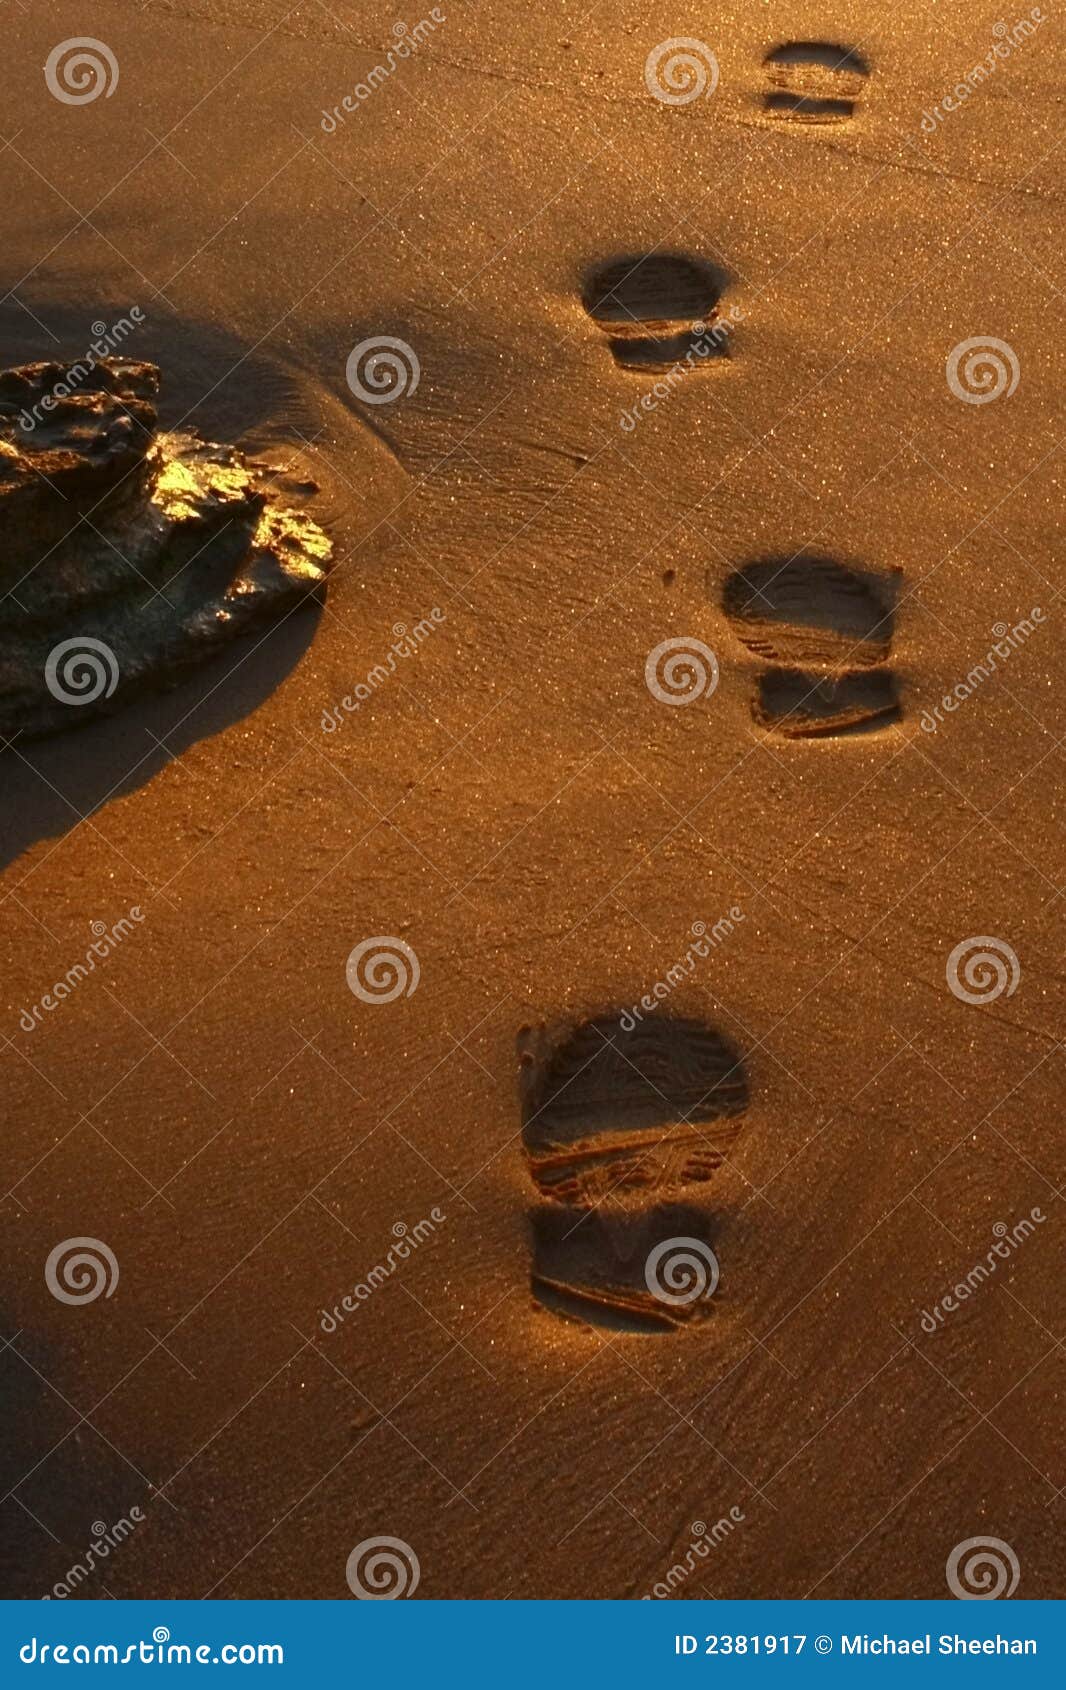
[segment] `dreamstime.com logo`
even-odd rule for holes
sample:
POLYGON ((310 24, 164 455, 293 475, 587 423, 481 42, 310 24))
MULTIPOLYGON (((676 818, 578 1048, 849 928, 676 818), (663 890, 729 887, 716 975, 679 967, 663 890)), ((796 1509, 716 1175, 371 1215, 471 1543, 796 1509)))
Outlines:
POLYGON ((120 1645, 113 1642, 77 1643, 53 1643, 32 1638, 19 1649, 19 1659, 24 1664, 113 1666, 130 1664, 201 1665, 211 1664, 268 1665, 283 1665, 285 1658, 282 1644, 253 1643, 195 1644, 171 1642, 171 1631, 163 1625, 154 1627, 150 1640, 145 1639, 120 1645))
POLYGON ((101 94, 108 98, 114 93, 119 81, 119 65, 114 53, 106 44, 96 38, 70 38, 53 48, 44 66, 46 84, 53 97, 67 105, 84 105, 95 101, 101 94))
POLYGON ((706 43, 694 38, 672 38, 655 45, 647 56, 644 69, 644 79, 647 90, 660 103, 675 106, 686 105, 702 97, 708 97, 716 91, 719 79, 719 67, 717 59, 706 43))
POLYGON ((95 1301, 102 1295, 110 1299, 119 1281, 119 1265, 113 1252, 107 1244, 92 1237, 75 1237, 64 1240, 53 1248, 46 1261, 44 1277, 49 1290, 56 1299, 69 1305, 80 1305, 95 1301))
POLYGON ((645 680, 648 690, 657 701, 672 706, 683 706, 712 695, 719 682, 719 666, 716 654, 704 643, 692 636, 682 636, 663 641, 648 654, 645 665, 645 680))
POLYGON ((401 996, 412 996, 420 981, 420 967, 416 953, 406 942, 394 936, 377 936, 363 940, 353 948, 346 963, 346 976, 349 989, 363 1002, 374 1004, 388 1003, 401 996))
POLYGON ((995 1001, 1003 995, 1012 996, 1017 988, 1021 973, 1019 959, 1010 945, 998 938, 987 936, 975 936, 958 943, 948 956, 945 970, 948 987, 959 1000, 971 1004, 987 1004, 995 1001))
POLYGON ((415 1551, 404 1541, 390 1536, 380 1536, 361 1541, 350 1553, 346 1566, 346 1580, 353 1594, 360 1600, 393 1600, 412 1595, 420 1581, 420 1563, 415 1551))
POLYGON ((52 648, 46 661, 45 682, 49 692, 60 703, 75 706, 90 704, 102 697, 110 697, 115 691, 120 677, 117 656, 105 642, 89 636, 77 636, 61 642, 52 648))
POLYGON ((418 390, 421 371, 420 362, 413 348, 404 340, 391 336, 375 336, 363 341, 353 348, 346 362, 346 381, 353 396, 362 402, 375 405, 391 403, 418 390))
POLYGON ((951 1551, 946 1564, 946 1581, 953 1595, 959 1600, 993 1600, 1011 1597, 1019 1582, 1020 1567, 1017 1555, 1006 1541, 992 1537, 976 1537, 961 1542, 951 1551))
POLYGON ((720 1274, 718 1259, 712 1249, 702 1241, 691 1237, 678 1237, 663 1241, 652 1249, 645 1263, 645 1280, 648 1290, 658 1300, 671 1306, 683 1306, 712 1296, 717 1288, 720 1274))
POLYGON ((1017 388, 1020 377, 1019 361, 1012 348, 1003 340, 990 336, 975 336, 958 343, 948 354, 945 367, 948 387, 954 396, 971 405, 983 405, 1004 396, 1009 398, 1017 388))

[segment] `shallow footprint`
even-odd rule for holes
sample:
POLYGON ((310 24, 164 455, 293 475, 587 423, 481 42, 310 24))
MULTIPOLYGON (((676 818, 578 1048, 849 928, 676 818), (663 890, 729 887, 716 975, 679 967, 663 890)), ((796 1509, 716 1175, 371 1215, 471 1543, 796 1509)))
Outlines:
POLYGON ((734 1118, 748 1106, 747 1081, 740 1053, 722 1035, 697 1020, 634 1012, 594 1018, 568 1029, 526 1028, 519 1035, 523 1137, 532 1179, 547 1200, 532 1213, 532 1291, 537 1304, 564 1318, 617 1331, 663 1333, 708 1316, 719 1278, 704 1213, 670 1200, 674 1193, 711 1178, 741 1128, 734 1118))
POLYGON ((663 1190, 711 1178, 740 1129, 731 1119, 748 1106, 748 1086, 739 1052, 723 1035, 696 1021, 662 1016, 626 1031, 619 1020, 604 1016, 584 1022, 566 1036, 553 1041, 543 1029, 526 1035, 523 1051, 523 1137, 533 1179, 544 1196, 579 1207, 590 1207, 612 1192, 663 1190))
POLYGON ((620 367, 645 372, 669 369, 691 353, 703 361, 726 355, 724 338, 715 336, 713 322, 724 286, 723 276, 710 263, 687 255, 654 253, 619 256, 596 267, 588 276, 582 291, 582 302, 587 313, 606 332, 613 357, 620 367))
POLYGON ((854 568, 831 558, 797 556, 753 562, 734 572, 724 584, 722 607, 738 639, 751 653, 774 664, 759 676, 751 714, 760 725, 787 738, 843 737, 874 731, 899 721, 901 712, 896 676, 886 665, 893 639, 899 577, 854 568))
POLYGON ((610 1209, 577 1211, 545 1205, 532 1216, 533 1246, 532 1292, 537 1302, 549 1311, 571 1321, 618 1332, 665 1334, 712 1317, 718 1282, 718 1266, 706 1216, 686 1205, 658 1205, 644 1213, 610 1209))
POLYGON ((787 669, 770 669, 760 677, 758 695, 752 713, 761 725, 789 738, 838 737, 870 733, 900 721, 901 707, 895 674, 889 669, 861 670, 828 676, 787 669))
POLYGON ((771 87, 763 96, 763 108, 772 118, 808 124, 830 124, 846 122, 854 116, 855 107, 869 74, 869 66, 859 51, 837 44, 818 42, 790 42, 777 47, 767 55, 764 64, 771 87))
POLYGON ((892 639, 897 591, 896 579, 853 568, 825 556, 762 560, 745 566, 729 577, 723 593, 723 608, 739 639, 756 655, 777 662, 822 665, 844 663, 857 668, 882 662, 888 655, 892 639))

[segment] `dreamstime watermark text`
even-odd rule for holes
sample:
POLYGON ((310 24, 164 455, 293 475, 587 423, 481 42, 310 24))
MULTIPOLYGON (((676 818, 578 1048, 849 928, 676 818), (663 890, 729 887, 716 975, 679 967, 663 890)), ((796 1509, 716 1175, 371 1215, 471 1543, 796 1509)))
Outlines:
POLYGON ((324 709, 320 726, 323 733, 333 733, 345 723, 346 714, 353 713, 396 673, 398 659, 407 659, 416 655, 421 645, 446 619, 446 611, 434 606, 428 616, 419 620, 409 631, 404 623, 396 623, 392 629, 394 640, 384 661, 376 664, 367 674, 366 679, 355 686, 354 693, 345 695, 338 705, 324 709))
POLYGON ((676 361, 641 397, 634 405, 620 414, 619 427, 627 433, 633 432, 644 415, 656 409, 660 402, 672 397, 674 391, 692 370, 700 367, 705 359, 718 352, 744 317, 742 306, 734 305, 727 316, 709 325, 695 322, 692 327, 692 341, 684 357, 676 361))
POLYGON ((629 1032, 675 990, 684 984, 693 973, 699 960, 707 958, 713 949, 725 942, 745 918, 742 907, 735 905, 709 929, 706 922, 699 920, 693 923, 690 930, 692 941, 683 957, 671 965, 649 991, 620 1015, 619 1024, 622 1031, 629 1032))
POLYGON ((30 1009, 23 1008, 20 1015, 20 1026, 25 1033, 33 1032, 41 1022, 44 1014, 54 1012, 96 968, 98 962, 105 961, 134 929, 133 925, 144 921, 144 913, 139 906, 133 906, 126 917, 121 917, 110 929, 103 921, 95 921, 90 925, 94 937, 83 959, 72 966, 61 979, 55 982, 30 1009))
POLYGON ((666 1599, 697 1570, 705 1563, 714 1548, 727 1539, 746 1518, 742 1509, 735 1504, 727 1514, 709 1526, 699 1519, 691 1525, 691 1540, 682 1559, 672 1565, 662 1580, 657 1581, 641 1600, 666 1599))
POLYGON ((967 71, 951 91, 943 96, 940 104, 923 111, 920 126, 921 131, 928 135, 934 134, 947 115, 959 110, 971 96, 996 72, 1000 63, 1009 58, 1014 51, 1030 39, 1047 20, 1040 7, 1034 7, 1027 17, 1021 19, 1012 26, 1001 20, 993 26, 994 45, 985 56, 967 71))
POLYGON ((421 1220, 410 1228, 401 1220, 391 1228, 394 1240, 383 1262, 379 1262, 330 1310, 320 1309, 319 1330, 328 1335, 334 1334, 348 1315, 356 1313, 359 1305, 366 1302, 412 1255, 446 1220, 446 1213, 436 1206, 430 1210, 430 1218, 421 1220))
POLYGON ((142 1510, 136 1505, 130 1508, 129 1516, 122 1516, 119 1521, 110 1526, 98 1519, 92 1526, 92 1539, 80 1560, 76 1562, 41 1600, 65 1599, 73 1594, 100 1564, 110 1556, 146 1517, 142 1510))
POLYGON ((920 1323, 925 1332, 933 1334, 944 1325, 947 1316, 958 1311, 962 1303, 968 1300, 995 1274, 1001 1261, 1009 1260, 1021 1246, 1047 1218, 1039 1207, 1034 1207, 1028 1215, 1010 1227, 1004 1222, 997 1222, 992 1229, 995 1241, 983 1259, 975 1263, 961 1280, 929 1309, 922 1309, 920 1323))
POLYGON ((1045 611, 1038 606, 1011 628, 1004 622, 997 622, 992 629, 996 641, 986 654, 956 686, 930 709, 925 709, 920 719, 920 727, 927 733, 935 733, 944 722, 944 713, 952 714, 1016 651, 1027 641, 1037 626, 1045 621, 1045 611))
POLYGON ((446 21, 446 14, 437 6, 431 9, 428 17, 422 19, 410 31, 404 21, 393 24, 393 43, 384 55, 386 64, 377 63, 336 106, 321 113, 320 127, 325 134, 331 135, 397 70, 402 62, 412 57, 425 43, 431 34, 446 21))
POLYGON ((75 396, 95 369, 99 361, 112 355, 136 328, 146 321, 140 306, 132 306, 128 316, 121 317, 109 326, 101 319, 90 325, 94 338, 81 358, 67 366, 48 391, 33 406, 23 409, 18 418, 18 425, 25 435, 31 433, 53 413, 61 402, 75 396))

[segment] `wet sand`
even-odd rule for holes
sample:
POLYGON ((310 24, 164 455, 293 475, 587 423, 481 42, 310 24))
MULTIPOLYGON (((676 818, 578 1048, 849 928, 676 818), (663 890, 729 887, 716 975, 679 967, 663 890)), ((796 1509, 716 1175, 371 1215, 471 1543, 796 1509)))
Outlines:
MULTIPOLYGON (((952 111, 921 123, 998 39, 981 9, 789 4, 701 18, 616 3, 529 16, 495 4, 451 13, 327 134, 321 123, 384 60, 396 17, 361 0, 153 0, 145 7, 57 2, 9 20, 3 363, 71 357, 136 304, 146 319, 122 350, 164 368, 163 418, 307 470, 336 553, 329 595, 174 691, 64 737, 4 753, 2 1156, 5 1594, 41 1596, 83 1556, 98 1523, 145 1516, 75 1593, 135 1597, 344 1597, 352 1548, 388 1536, 415 1552, 421 1597, 642 1597, 689 1555, 683 1596, 940 1597, 953 1548, 992 1536, 1017 1557, 1023 1597, 1063 1594, 1062 1089, 1059 519, 1062 353, 1050 329, 1061 265, 1060 25, 1050 17, 952 111), (701 1128, 701 1170, 602 1192, 562 1224, 536 1175, 527 1088, 572 1031, 650 997, 645 1023, 690 1021, 740 1054, 744 1107, 701 1128), (609 312, 588 310, 590 275, 647 253, 706 265, 731 326, 722 349, 655 394, 660 369, 619 361, 609 312), (604 1281, 613 1227, 640 1294, 639 1228, 666 1225, 712 1249, 721 1278, 695 1320, 640 1331, 535 1298, 530 1275, 604 1281), (41 69, 58 42, 86 34, 110 44, 121 70, 112 93, 77 106, 53 97, 41 69), (644 83, 652 49, 694 26, 718 63, 715 92, 671 106, 644 83), (44 1263, 62 1240, 103 1241, 119 1266, 113 1294, 70 1305, 49 1292, 44 1263), (352 348, 387 335, 415 352, 419 380, 383 404, 355 395, 345 375, 352 348), (718 684, 679 708, 648 687, 648 654, 681 639, 714 653, 718 684), (367 1002, 345 975, 354 948, 386 935, 418 959, 411 994, 367 1002), (972 404, 948 384, 949 354, 991 336, 1017 359, 1017 389, 972 404), (792 677, 863 670, 828 732, 790 734, 792 677), (1018 959, 1014 987, 949 990, 948 957, 972 937, 1018 959), (136 906, 144 917, 31 1033, 20 1018, 136 906), (877 624, 849 628, 812 557, 876 583, 877 624), (751 641, 751 566, 801 587, 751 641), (1033 631, 938 719, 928 714, 1026 617, 1033 631), (794 42, 841 44, 862 62, 843 73, 773 52, 794 42), (723 917, 733 926, 659 996, 654 988, 723 917), (806 92, 834 108, 815 124, 787 103, 806 92)), ((673 342, 689 299, 651 288, 639 338, 673 342)), ((612 1084, 596 1101, 598 1134, 615 1132, 612 1084)))

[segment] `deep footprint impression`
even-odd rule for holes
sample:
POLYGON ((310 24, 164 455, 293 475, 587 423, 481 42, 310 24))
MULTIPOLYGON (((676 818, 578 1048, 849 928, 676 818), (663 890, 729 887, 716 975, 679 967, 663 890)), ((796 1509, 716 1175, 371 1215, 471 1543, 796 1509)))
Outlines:
POLYGON ((830 124, 846 122, 854 116, 855 107, 869 74, 869 66, 858 51, 836 44, 817 42, 790 42, 774 49, 763 61, 771 87, 763 97, 763 108, 772 118, 807 124, 830 124))
POLYGON ((773 664, 759 676, 752 708, 756 722, 788 738, 828 737, 870 732, 898 721, 901 713, 896 675, 886 665, 892 646, 899 575, 880 575, 827 558, 798 556, 750 563, 730 576, 723 591, 723 609, 738 639, 754 655, 773 664))
POLYGON ((807 738, 865 733, 899 722, 902 715, 894 676, 887 670, 852 672, 834 676, 822 676, 803 671, 769 670, 760 677, 753 713, 759 724, 789 738, 807 738))
POLYGON ((614 360, 620 367, 641 372, 667 371, 691 353, 703 363, 726 355, 724 334, 715 334, 715 320, 724 282, 711 264, 687 255, 655 254, 621 256, 596 267, 587 278, 581 297, 586 312, 605 331, 614 360))
POLYGON ((567 1320, 612 1331, 665 1335, 711 1318, 714 1306, 703 1291, 711 1288, 716 1269, 708 1217, 700 1211, 675 1202, 638 1212, 605 1206, 598 1210, 579 1210, 543 1205, 532 1216, 533 1250, 532 1292, 540 1307, 567 1320), (655 1252, 665 1244, 667 1248, 657 1266, 655 1252), (649 1262, 656 1291, 649 1286, 649 1262))
POLYGON ((739 1051, 720 1034, 695 1020, 661 1017, 626 1032, 619 1020, 605 1015, 560 1033, 528 1028, 520 1037, 523 1137, 531 1178, 546 1201, 533 1213, 533 1292, 538 1302, 557 1313, 590 1324, 634 1331, 667 1331, 710 1314, 704 1298, 670 1300, 648 1285, 648 1257, 665 1240, 692 1239, 696 1252, 696 1272, 714 1262, 705 1217, 699 1210, 678 1208, 677 1194, 713 1178, 741 1129, 736 1117, 748 1107, 747 1081, 739 1051))
POLYGON ((239 635, 279 619, 292 605, 322 590, 332 553, 331 541, 307 516, 275 501, 268 466, 250 462, 233 448, 209 444, 193 433, 157 434, 158 368, 151 364, 108 358, 83 374, 72 389, 70 372, 61 364, 39 363, 0 372, 0 533, 4 545, 0 585, 5 608, 0 643, 0 735, 34 737, 76 726, 148 686, 168 684, 198 666, 239 635))

